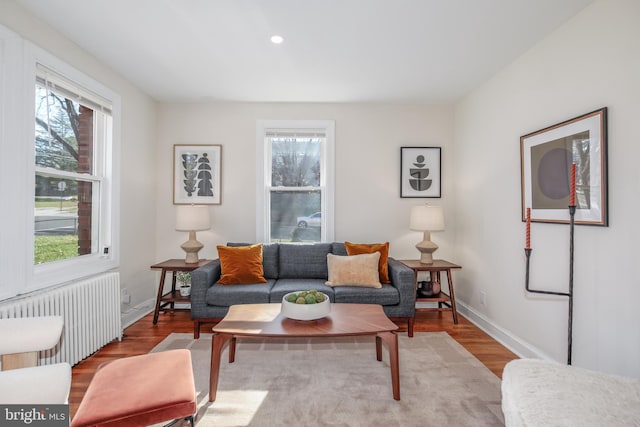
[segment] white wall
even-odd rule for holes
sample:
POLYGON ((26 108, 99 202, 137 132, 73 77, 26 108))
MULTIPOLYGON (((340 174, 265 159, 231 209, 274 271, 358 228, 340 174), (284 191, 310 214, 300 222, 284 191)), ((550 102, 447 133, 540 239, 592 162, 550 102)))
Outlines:
MULTIPOLYGON (((212 230, 198 233, 198 239, 206 245, 200 254, 201 258, 217 257, 215 246, 231 241, 255 241, 256 215, 255 201, 256 193, 256 121, 263 119, 335 119, 336 183, 336 228, 335 237, 336 241, 373 242, 390 241, 391 256, 414 259, 418 254, 414 246, 422 238, 422 234, 408 230, 409 213, 411 206, 423 203, 425 199, 403 199, 399 198, 400 146, 442 146, 443 164, 443 199, 431 199, 434 204, 442 204, 449 213, 453 212, 453 166, 452 162, 453 108, 412 105, 329 104, 272 104, 226 103, 221 104, 160 104, 158 116, 158 164, 157 229, 158 240, 156 259, 181 258, 184 254, 179 245, 187 239, 187 233, 174 231, 175 207, 172 203, 172 162, 173 144, 222 144, 222 204, 211 206, 212 230)), ((439 256, 450 256, 454 230, 452 226, 445 232, 433 234, 433 240, 442 245, 439 256)))
MULTIPOLYGON (((602 0, 591 5, 458 104, 455 111, 456 203, 456 258, 464 267, 457 282, 457 295, 480 320, 486 320, 498 330, 519 337, 525 353, 566 361, 568 299, 529 295, 524 290, 525 258, 523 253, 525 228, 520 219, 520 167, 519 136, 605 106, 609 108, 609 227, 577 226, 575 232, 575 254, 573 364, 612 373, 640 376, 640 311, 637 306, 640 298, 640 280, 636 264, 639 253, 640 228, 637 218, 640 207, 640 134, 636 128, 640 110, 640 2, 634 0, 602 0), (480 305, 480 291, 487 294, 487 306, 480 305)), ((533 223, 532 228, 531 285, 536 288, 566 290, 568 285, 568 225, 533 223)))
POLYGON ((119 220, 121 228, 121 265, 120 269, 122 287, 127 287, 132 295, 132 305, 153 297, 157 284, 155 276, 148 267, 157 261, 154 257, 155 237, 155 188, 156 174, 155 149, 156 104, 152 99, 95 58, 23 9, 12 2, 0 1, 0 22, 25 38, 118 93, 122 101, 121 157, 115 161, 120 161, 121 179, 121 211, 119 220))

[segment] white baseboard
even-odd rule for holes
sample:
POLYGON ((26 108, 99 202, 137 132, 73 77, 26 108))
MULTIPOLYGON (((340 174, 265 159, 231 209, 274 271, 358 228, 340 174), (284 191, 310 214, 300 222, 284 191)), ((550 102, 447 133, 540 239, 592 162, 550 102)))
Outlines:
POLYGON ((517 355, 522 358, 533 358, 553 361, 551 357, 536 347, 498 326, 493 323, 481 313, 478 312, 460 301, 456 301, 458 312, 501 344, 517 355))
POLYGON ((131 325, 145 316, 150 313, 154 311, 155 305, 155 299, 149 299, 137 305, 121 312, 121 316, 122 328, 124 329, 131 325))

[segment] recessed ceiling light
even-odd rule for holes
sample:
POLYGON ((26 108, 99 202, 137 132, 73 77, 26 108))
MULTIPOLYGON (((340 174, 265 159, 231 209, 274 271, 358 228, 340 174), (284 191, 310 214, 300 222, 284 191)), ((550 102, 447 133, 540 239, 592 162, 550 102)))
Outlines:
POLYGON ((280 44, 283 43, 284 39, 282 36, 278 35, 273 35, 270 39, 272 43, 276 44, 280 44))

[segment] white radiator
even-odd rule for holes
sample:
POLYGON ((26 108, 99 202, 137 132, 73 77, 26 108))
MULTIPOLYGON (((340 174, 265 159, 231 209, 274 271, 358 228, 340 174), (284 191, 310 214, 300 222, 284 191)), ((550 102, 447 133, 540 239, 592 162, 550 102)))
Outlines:
POLYGON ((51 315, 63 316, 64 326, 61 339, 57 347, 40 353, 40 364, 67 362, 73 366, 113 340, 122 338, 120 310, 120 294, 119 273, 115 272, 101 275, 50 290, 40 292, 0 304, 0 318, 33 317, 51 315))

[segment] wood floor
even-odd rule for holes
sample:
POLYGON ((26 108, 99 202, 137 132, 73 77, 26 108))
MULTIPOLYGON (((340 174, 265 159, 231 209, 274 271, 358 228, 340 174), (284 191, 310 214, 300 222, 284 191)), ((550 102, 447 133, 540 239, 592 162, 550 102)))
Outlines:
MULTIPOLYGON (((89 383, 95 371, 100 364, 124 357, 148 353, 152 348, 163 340, 170 332, 185 333, 193 333, 193 325, 188 312, 162 313, 156 325, 152 324, 153 314, 148 315, 129 327, 124 332, 124 339, 120 342, 114 341, 77 365, 72 370, 72 386, 69 400, 71 417, 74 415, 89 383)), ((451 313, 433 312, 421 312, 416 314, 415 327, 415 332, 422 332, 445 331, 462 345, 494 373, 501 378, 503 369, 506 363, 518 357, 460 315, 458 325, 453 324, 451 313)), ((204 325, 201 329, 202 333, 210 332, 211 325, 204 325)), ((399 324, 402 330, 406 330, 406 324, 399 324)))

